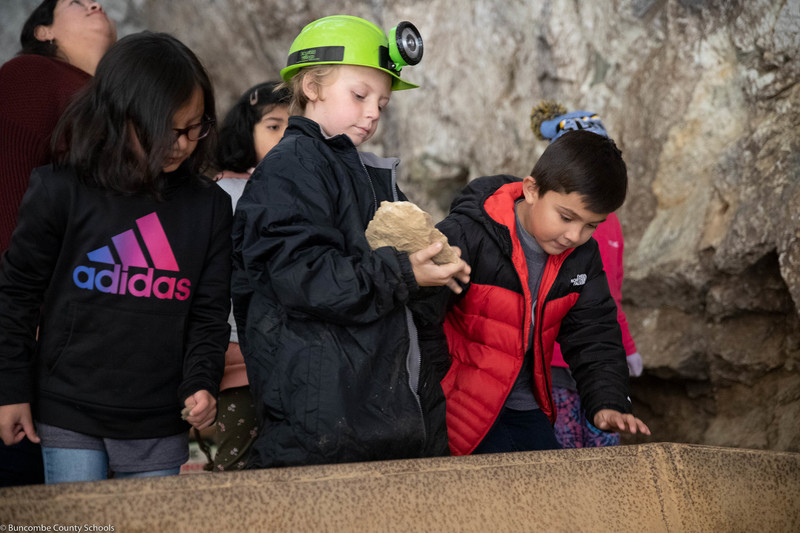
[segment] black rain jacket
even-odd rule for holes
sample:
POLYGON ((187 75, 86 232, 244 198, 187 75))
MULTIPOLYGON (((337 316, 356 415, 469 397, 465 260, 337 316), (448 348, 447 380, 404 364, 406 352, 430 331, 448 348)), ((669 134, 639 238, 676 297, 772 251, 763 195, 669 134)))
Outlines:
POLYGON ((443 395, 439 383, 449 359, 443 334, 429 336, 417 333, 417 326, 430 320, 421 304, 431 289, 418 288, 407 254, 388 247, 371 250, 363 233, 381 202, 406 200, 394 181, 397 161, 359 153, 347 135, 325 138, 316 122, 293 115, 283 139, 255 169, 237 206, 234 224, 234 310, 250 383, 261 424, 249 464, 250 468, 406 458, 448 454, 443 395))

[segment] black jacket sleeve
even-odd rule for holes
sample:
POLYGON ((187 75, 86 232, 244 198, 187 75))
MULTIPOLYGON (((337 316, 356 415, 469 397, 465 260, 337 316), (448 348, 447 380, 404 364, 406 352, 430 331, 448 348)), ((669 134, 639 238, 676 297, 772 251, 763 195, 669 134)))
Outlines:
POLYGON ((587 281, 577 301, 562 321, 558 339, 564 357, 576 382, 581 401, 586 413, 587 419, 591 421, 599 410, 609 408, 626 414, 632 411, 629 396, 629 377, 615 303, 611 295, 596 244, 590 249, 591 265, 587 273, 587 281))

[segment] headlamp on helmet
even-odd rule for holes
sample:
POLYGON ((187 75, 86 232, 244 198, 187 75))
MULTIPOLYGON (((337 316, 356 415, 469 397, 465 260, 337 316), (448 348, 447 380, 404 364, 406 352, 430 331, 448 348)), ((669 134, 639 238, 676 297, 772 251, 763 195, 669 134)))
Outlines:
POLYGON ((391 29, 389 36, 389 54, 398 71, 404 66, 409 65, 416 65, 421 61, 424 49, 421 34, 411 22, 403 21, 391 29))

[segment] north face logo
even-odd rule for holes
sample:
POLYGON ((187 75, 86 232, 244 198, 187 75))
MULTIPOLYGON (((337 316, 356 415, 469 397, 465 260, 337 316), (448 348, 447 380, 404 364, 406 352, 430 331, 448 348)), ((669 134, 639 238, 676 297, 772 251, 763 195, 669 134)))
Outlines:
POLYGON ((167 276, 154 277, 155 270, 179 272, 179 268, 165 233, 155 212, 136 220, 139 236, 131 229, 114 236, 111 239, 119 261, 115 257, 110 246, 104 246, 88 253, 88 259, 93 262, 113 265, 112 269, 97 270, 93 267, 80 265, 73 272, 73 282, 80 288, 122 295, 129 294, 136 297, 155 297, 161 299, 171 299, 186 300, 190 294, 190 280, 167 276), (140 238, 152 264, 148 262, 145 252, 140 244, 140 238))
POLYGON ((580 274, 570 280, 572 286, 581 286, 585 284, 587 280, 587 275, 585 274, 580 274))

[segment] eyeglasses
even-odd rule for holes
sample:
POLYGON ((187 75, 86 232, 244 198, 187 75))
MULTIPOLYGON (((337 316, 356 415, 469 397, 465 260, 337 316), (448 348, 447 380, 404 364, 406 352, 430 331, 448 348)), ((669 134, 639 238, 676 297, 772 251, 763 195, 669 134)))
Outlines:
POLYGON ((212 127, 215 123, 215 120, 206 117, 202 122, 188 126, 185 128, 173 128, 176 135, 176 142, 184 134, 191 141, 197 141, 207 136, 210 132, 212 127))

